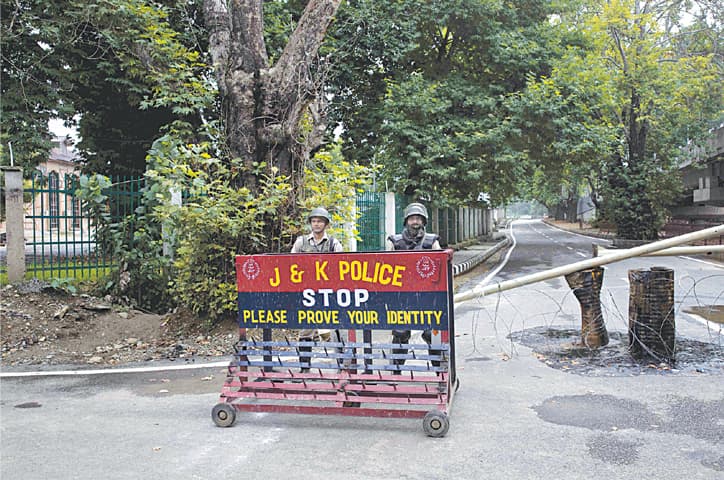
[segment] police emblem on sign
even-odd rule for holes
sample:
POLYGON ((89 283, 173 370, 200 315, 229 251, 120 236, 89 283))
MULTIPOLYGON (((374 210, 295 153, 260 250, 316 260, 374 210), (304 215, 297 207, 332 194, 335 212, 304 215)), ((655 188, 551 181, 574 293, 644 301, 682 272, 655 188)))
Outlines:
POLYGON ((416 270, 422 279, 426 279, 434 275, 437 270, 437 266, 435 262, 428 256, 424 256, 417 260, 416 266, 416 270))
POLYGON ((252 280, 258 277, 261 271, 260 265, 253 259, 249 258, 242 265, 242 273, 248 280, 252 280))

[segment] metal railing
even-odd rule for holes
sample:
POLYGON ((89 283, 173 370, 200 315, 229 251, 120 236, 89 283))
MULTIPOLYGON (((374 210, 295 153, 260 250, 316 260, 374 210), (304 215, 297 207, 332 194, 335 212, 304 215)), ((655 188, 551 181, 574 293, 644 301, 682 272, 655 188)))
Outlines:
MULTIPOLYGON (((43 279, 70 278, 81 280, 91 280, 101 277, 117 265, 117 259, 113 258, 98 234, 99 221, 92 218, 76 193, 80 184, 79 175, 51 172, 46 175, 39 170, 32 173, 29 188, 24 188, 25 277, 43 279)), ((363 192, 356 196, 358 242, 357 251, 384 251, 388 227, 386 215, 394 214, 395 232, 403 229, 404 208, 411 200, 407 196, 396 194, 394 198, 394 209, 386 205, 386 194, 382 192, 363 192)), ((111 186, 102 192, 107 198, 107 212, 112 224, 134 216, 136 208, 140 206, 144 177, 111 177, 111 186)), ((467 239, 460 230, 458 209, 450 208, 433 210, 428 207, 431 218, 436 217, 435 225, 430 225, 441 236, 441 245, 451 245, 467 239)), ((4 258, 0 258, 0 276, 7 273, 7 263, 4 258)), ((132 235, 132 222, 126 233, 132 235)), ((0 257, 5 255, 0 250, 0 257)))
MULTIPOLYGON (((661 229, 659 233, 660 238, 669 238, 686 234, 698 231, 715 226, 719 225, 717 222, 707 221, 692 223, 688 221, 676 220, 672 220, 664 225, 661 229)), ((697 241, 697 245, 724 245, 724 235, 720 235, 717 237, 701 239, 697 241)))
MULTIPOLYGON (((115 261, 97 242, 97 223, 88 213, 76 192, 80 184, 78 175, 51 171, 46 175, 38 170, 31 175, 29 188, 24 191, 25 202, 24 223, 26 278, 48 279, 61 278, 73 278, 79 280, 92 280, 105 274, 115 265, 115 261)), ((116 222, 133 213, 140 201, 141 189, 144 181, 142 177, 112 177, 112 186, 102 192, 108 197, 107 204, 111 222, 116 222)), ((4 261, 0 263, 0 273, 5 273, 6 265, 4 261)))
POLYGON ((359 238, 357 242, 357 251, 375 251, 384 250, 385 234, 385 206, 384 193, 376 192, 364 192, 357 195, 356 200, 356 206, 358 214, 357 227, 359 238))

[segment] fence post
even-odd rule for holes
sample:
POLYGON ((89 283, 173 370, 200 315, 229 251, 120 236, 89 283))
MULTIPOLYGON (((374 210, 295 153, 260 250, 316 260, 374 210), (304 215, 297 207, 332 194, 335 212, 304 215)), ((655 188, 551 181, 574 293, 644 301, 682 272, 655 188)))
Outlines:
POLYGON ((357 252, 357 239, 354 233, 358 218, 357 213, 357 206, 356 201, 352 204, 352 218, 356 220, 344 223, 344 229, 347 239, 347 250, 351 252, 357 252))
POLYGON ((439 209, 437 208, 431 208, 430 215, 431 213, 431 223, 430 221, 431 226, 428 230, 432 232, 439 233, 440 231, 439 213, 439 209))
POLYGON ((17 283, 23 281, 25 274, 25 251, 23 198, 22 167, 2 166, 1 168, 5 174, 5 190, 6 212, 7 238, 7 263, 8 281, 11 283, 17 283))
POLYGON ((463 216, 464 211, 463 207, 457 207, 457 220, 456 239, 455 243, 458 244, 464 240, 464 214, 463 216))
POLYGON ((388 236, 396 233, 396 211, 395 194, 392 192, 385 192, 385 214, 384 218, 385 222, 385 237, 383 240, 383 250, 387 248, 386 240, 388 236))
MULTIPOLYGON (((162 226, 162 233, 163 243, 162 248, 164 256, 173 259, 176 240, 176 233, 173 225, 166 222, 162 226)), ((173 187, 170 191, 171 196, 170 200, 170 204, 174 206, 181 207, 182 203, 182 195, 181 191, 173 187)))
POLYGON ((481 234, 481 229, 480 218, 481 209, 479 208, 473 208, 473 226, 474 224, 473 230, 474 234, 472 235, 476 238, 478 238, 481 234))

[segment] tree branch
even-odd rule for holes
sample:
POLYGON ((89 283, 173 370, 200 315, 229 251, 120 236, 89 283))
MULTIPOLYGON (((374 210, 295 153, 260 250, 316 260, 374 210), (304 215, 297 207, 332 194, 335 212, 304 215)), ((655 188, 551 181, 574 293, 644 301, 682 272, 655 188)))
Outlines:
POLYGON ((204 18, 207 27, 209 31, 209 51, 211 55, 214 69, 219 84, 219 88, 225 91, 229 57, 230 52, 231 34, 231 21, 225 0, 205 0, 203 4, 204 18))
MULTIPOLYGON (((273 69, 276 82, 282 96, 292 95, 299 85, 298 81, 304 74, 299 73, 309 71, 326 34, 327 29, 333 18, 342 0, 309 0, 294 32, 273 69)), ((309 89, 299 89, 304 92, 309 89)))
POLYGON ((249 73, 270 67, 263 34, 264 28, 262 0, 231 0, 232 45, 231 43, 233 68, 249 73))

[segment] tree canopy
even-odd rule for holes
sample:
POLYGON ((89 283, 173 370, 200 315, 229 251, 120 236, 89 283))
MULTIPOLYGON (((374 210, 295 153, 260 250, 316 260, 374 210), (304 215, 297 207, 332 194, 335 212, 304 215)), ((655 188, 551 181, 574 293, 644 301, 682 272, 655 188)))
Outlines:
POLYGON ((511 125, 503 104, 505 96, 524 87, 528 72, 543 74, 548 70, 547 41, 551 36, 547 22, 548 2, 534 0, 514 3, 491 0, 458 0, 450 2, 352 2, 334 35, 342 55, 331 88, 335 96, 331 107, 333 118, 345 127, 346 153, 384 166, 383 179, 389 188, 426 198, 440 204, 474 203, 480 192, 488 192, 495 204, 508 198, 516 191, 516 180, 522 173, 521 155, 509 143, 511 125))
POLYGON ((528 89, 514 100, 521 121, 529 126, 525 129, 531 156, 539 170, 573 173, 580 183, 586 181, 600 202, 600 214, 616 222, 619 234, 626 238, 654 239, 664 217, 666 208, 677 196, 680 183, 676 172, 682 145, 703 140, 713 119, 720 118, 722 105, 721 72, 715 52, 690 48, 692 30, 682 26, 680 2, 654 1, 648 2, 623 0, 612 2, 574 2, 558 21, 561 32, 576 32, 580 42, 564 49, 555 61, 550 75, 529 79, 528 89), (551 115, 548 120, 541 118, 541 111, 551 115), (528 119, 537 117, 532 125, 528 119))
MULTIPOLYGON (((86 161, 86 170, 110 174, 142 174, 146 167, 146 153, 164 125, 182 119, 198 124, 197 109, 199 96, 212 96, 214 91, 205 86, 206 92, 184 85, 175 75, 204 67, 196 41, 199 37, 193 4, 181 4, 171 0, 151 6, 140 0, 111 0, 100 2, 72 0, 49 2, 31 0, 3 1, 0 5, 2 21, 0 48, 2 55, 2 127, 0 131, 3 147, 12 140, 17 163, 30 169, 47 157, 50 139, 48 119, 59 118, 77 127, 81 138, 78 147, 86 161), (184 28, 173 29, 171 23, 184 28)), ((8 164, 7 150, 2 148, 2 164, 8 164)))
POLYGON ((676 189, 676 162, 681 144, 702 142, 712 121, 721 120, 721 13, 712 2, 661 0, 580 0, 503 2, 499 0, 410 1, 340 0, 235 1, 203 0, 148 2, 144 0, 67 1, 1 0, 2 16, 2 163, 8 164, 7 143, 12 142, 17 163, 31 167, 44 158, 48 147, 48 118, 78 119, 87 169, 107 173, 142 173, 153 142, 170 134, 191 143, 212 142, 210 153, 226 162, 238 157, 244 166, 233 181, 253 188, 260 173, 291 176, 290 213, 297 207, 306 166, 314 163, 314 153, 339 135, 344 158, 380 167, 376 184, 443 204, 475 203, 480 192, 488 192, 494 205, 519 195, 559 191, 562 185, 573 196, 584 186, 590 188, 602 214, 618 218, 624 235, 651 239, 676 189))

